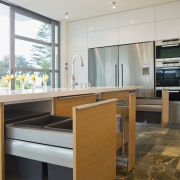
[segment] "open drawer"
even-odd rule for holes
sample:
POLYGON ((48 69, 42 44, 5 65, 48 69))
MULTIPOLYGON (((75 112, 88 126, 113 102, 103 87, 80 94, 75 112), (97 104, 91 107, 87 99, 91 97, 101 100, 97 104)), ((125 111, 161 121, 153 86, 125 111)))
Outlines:
POLYGON ((63 129, 63 131, 55 131, 55 128, 49 128, 48 124, 49 125, 54 124, 68 120, 72 122, 72 118, 70 117, 60 116, 44 115, 46 116, 41 116, 33 118, 28 119, 14 123, 6 124, 6 132, 5 134, 6 138, 14 139, 24 141, 42 144, 46 144, 46 145, 63 147, 68 148, 72 148, 72 138, 73 140, 72 129, 71 130, 71 131, 63 129))

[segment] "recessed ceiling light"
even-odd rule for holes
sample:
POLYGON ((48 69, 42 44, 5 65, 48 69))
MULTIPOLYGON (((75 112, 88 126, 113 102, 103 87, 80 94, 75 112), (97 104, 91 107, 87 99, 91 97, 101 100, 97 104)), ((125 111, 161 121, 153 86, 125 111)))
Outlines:
POLYGON ((115 9, 116 9, 116 2, 112 2, 112 8, 115 9))
POLYGON ((69 17, 69 13, 67 12, 65 12, 65 19, 68 19, 69 17))

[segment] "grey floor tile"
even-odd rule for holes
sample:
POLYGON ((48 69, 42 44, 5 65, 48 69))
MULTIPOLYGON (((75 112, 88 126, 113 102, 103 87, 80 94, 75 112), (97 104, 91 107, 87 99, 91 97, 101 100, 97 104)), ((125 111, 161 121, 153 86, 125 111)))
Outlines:
POLYGON ((124 179, 131 180, 180 180, 180 129, 160 128, 160 126, 156 125, 144 124, 138 123, 136 127, 136 163, 135 168, 124 176, 124 179))

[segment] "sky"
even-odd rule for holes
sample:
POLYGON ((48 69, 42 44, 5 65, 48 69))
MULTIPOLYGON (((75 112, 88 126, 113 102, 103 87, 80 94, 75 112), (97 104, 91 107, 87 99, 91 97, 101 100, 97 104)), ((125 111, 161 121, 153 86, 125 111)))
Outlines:
POLYGON ((9 22, 8 18, 1 16, 0 17, 0 59, 4 56, 8 54, 9 52, 9 22))
MULTIPOLYGON (((9 17, 2 15, 1 16, 1 11, 0 13, 0 60, 5 56, 9 54, 9 48, 10 42, 9 35, 10 37, 9 26, 9 17)), ((36 34, 39 28, 39 22, 33 21, 30 20, 32 19, 25 20, 27 21, 21 21, 23 20, 17 21, 16 22, 16 34, 28 36, 26 37, 32 37, 32 38, 37 36, 36 34)), ((16 52, 17 52, 19 56, 20 54, 27 57, 28 59, 29 51, 31 49, 32 45, 31 43, 22 44, 22 41, 18 41, 20 42, 16 44, 16 52)), ((1 7, 0 9, 1 10, 1 7)))

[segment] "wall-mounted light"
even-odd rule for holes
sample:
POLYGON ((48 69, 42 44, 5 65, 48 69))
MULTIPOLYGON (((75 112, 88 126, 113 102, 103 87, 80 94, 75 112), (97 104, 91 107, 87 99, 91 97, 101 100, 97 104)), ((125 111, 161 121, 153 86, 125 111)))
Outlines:
POLYGON ((65 12, 65 19, 68 19, 69 17, 69 13, 67 12, 65 12))
POLYGON ((116 2, 112 2, 112 9, 116 9, 116 2))

